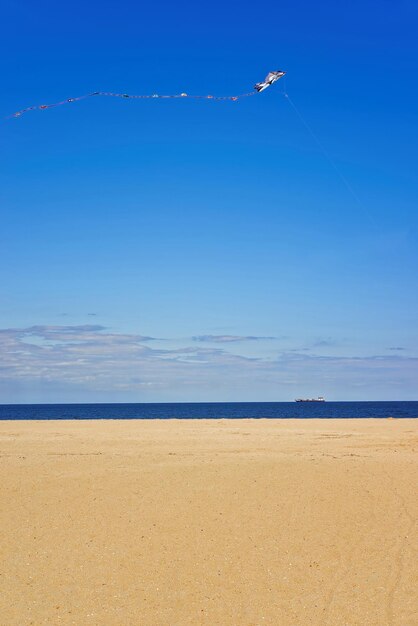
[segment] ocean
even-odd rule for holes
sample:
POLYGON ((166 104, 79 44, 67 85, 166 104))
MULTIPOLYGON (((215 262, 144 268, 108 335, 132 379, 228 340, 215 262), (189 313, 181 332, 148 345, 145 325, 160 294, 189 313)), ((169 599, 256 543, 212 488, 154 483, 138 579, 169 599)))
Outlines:
POLYGON ((390 401, 378 402, 370 401, 368 402, 342 402, 306 403, 284 402, 174 403, 68 404, 24 404, 0 405, 0 420, 68 420, 99 419, 232 419, 249 418, 253 419, 266 418, 270 419, 279 418, 284 419, 297 418, 302 419, 319 418, 323 419, 338 418, 418 418, 418 401, 390 401))

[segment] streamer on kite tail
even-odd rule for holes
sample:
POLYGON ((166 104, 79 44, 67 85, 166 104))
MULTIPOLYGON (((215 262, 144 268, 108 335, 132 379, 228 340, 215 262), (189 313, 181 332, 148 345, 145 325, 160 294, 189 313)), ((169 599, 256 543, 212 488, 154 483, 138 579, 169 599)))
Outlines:
POLYGON ((124 94, 109 92, 104 92, 98 91, 76 97, 69 98, 55 103, 38 105, 27 107, 10 115, 7 119, 20 117, 25 113, 34 110, 44 110, 71 103, 77 102, 84 99, 97 96, 112 97, 127 99, 179 99, 183 98, 192 99, 207 99, 217 101, 237 101, 243 98, 249 97, 261 92, 285 75, 285 71, 273 71, 268 74, 263 82, 257 83, 254 87, 254 91, 247 93, 229 96, 197 95, 191 95, 184 92, 177 94, 162 95, 157 93, 146 95, 138 95, 124 94))

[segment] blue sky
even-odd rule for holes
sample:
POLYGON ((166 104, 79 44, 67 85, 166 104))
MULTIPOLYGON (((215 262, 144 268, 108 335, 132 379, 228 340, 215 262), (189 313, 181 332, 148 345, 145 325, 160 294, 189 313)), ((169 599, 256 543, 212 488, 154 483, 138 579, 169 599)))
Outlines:
POLYGON ((361 202, 357 201, 283 96, 283 81, 256 97, 237 102, 92 99, 46 111, 36 111, 1 123, 0 248, 0 402, 290 400, 299 395, 325 395, 330 399, 416 399, 418 370, 417 271, 418 44, 416 38, 418 8, 414 1, 326 2, 191 3, 75 2, 5 2, 0 37, 2 86, 1 117, 32 104, 41 104, 98 90, 133 93, 193 93, 232 94, 246 92, 271 69, 287 70, 285 89, 361 202))

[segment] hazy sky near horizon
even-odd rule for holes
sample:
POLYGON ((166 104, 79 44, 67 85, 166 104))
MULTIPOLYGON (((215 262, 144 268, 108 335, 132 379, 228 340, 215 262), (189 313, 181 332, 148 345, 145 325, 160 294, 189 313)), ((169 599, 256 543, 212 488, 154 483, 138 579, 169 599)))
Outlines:
POLYGON ((92 99, 46 111, 36 111, 1 123, 0 246, 0 402, 290 400, 299 395, 324 395, 330 399, 417 399, 418 361, 418 213, 417 5, 414 1, 292 2, 225 3, 217 0, 205 6, 190 2, 140 4, 132 2, 4 2, 0 37, 2 85, 1 117, 30 105, 47 103, 97 90, 132 93, 236 94, 248 91, 272 69, 286 69, 287 77, 260 95, 237 102, 92 99), (335 164, 335 169, 284 97, 284 87, 335 164), (348 181, 359 201, 350 193, 338 172, 348 181))

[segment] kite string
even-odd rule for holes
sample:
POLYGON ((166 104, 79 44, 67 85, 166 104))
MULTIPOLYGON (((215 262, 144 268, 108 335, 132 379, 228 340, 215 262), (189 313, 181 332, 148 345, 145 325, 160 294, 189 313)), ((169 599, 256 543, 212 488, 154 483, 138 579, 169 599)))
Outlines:
POLYGON ((344 184, 347 189, 356 202, 362 209, 374 225, 375 223, 375 219, 360 199, 355 191, 347 179, 337 166, 334 160, 325 148, 323 144, 307 122, 288 94, 285 89, 285 85, 283 85, 283 95, 294 111, 310 135, 318 146, 325 157, 344 184))

